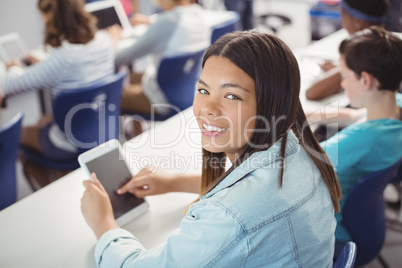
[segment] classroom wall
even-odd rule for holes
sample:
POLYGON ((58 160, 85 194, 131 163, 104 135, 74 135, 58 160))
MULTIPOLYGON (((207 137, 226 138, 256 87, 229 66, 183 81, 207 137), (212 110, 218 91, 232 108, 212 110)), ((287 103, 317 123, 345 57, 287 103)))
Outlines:
POLYGON ((41 45, 43 41, 43 23, 41 19, 38 11, 36 7, 37 3, 37 0, 0 0, 0 36, 12 32, 18 32, 22 37, 28 49, 34 49, 41 45))

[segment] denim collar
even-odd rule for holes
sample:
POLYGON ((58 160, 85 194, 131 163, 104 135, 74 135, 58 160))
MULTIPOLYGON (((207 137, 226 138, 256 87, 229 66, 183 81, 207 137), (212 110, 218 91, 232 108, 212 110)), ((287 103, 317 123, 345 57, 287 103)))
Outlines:
MULTIPOLYGON (((278 141, 266 150, 257 152, 254 153, 236 168, 222 181, 213 189, 205 195, 200 197, 200 200, 207 198, 211 196, 225 188, 227 188, 233 185, 244 178, 248 174, 259 168, 267 166, 277 160, 280 156, 281 138, 278 141)), ((285 156, 300 149, 297 146, 299 142, 292 130, 291 129, 288 133, 285 151, 285 156)))

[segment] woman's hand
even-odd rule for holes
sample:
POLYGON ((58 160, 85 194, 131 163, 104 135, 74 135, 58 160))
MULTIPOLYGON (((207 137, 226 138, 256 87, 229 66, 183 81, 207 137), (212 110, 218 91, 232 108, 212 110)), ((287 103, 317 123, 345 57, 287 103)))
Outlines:
POLYGON ((150 166, 149 167, 143 168, 137 175, 133 176, 131 180, 117 191, 119 195, 129 192, 140 198, 151 195, 163 194, 169 192, 174 191, 174 180, 176 175, 150 166))
POLYGON ((97 178, 95 173, 91 173, 92 181, 86 179, 83 183, 86 189, 81 200, 81 207, 82 213, 87 223, 95 234, 98 240, 99 240, 103 233, 111 229, 115 229, 119 227, 114 218, 112 207, 109 197, 103 186, 97 178))

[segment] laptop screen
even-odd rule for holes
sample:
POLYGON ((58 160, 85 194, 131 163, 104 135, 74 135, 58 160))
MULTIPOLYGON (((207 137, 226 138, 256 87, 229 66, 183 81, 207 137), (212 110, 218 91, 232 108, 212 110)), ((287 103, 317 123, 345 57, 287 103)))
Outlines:
POLYGON ((115 7, 112 6, 110 7, 98 10, 95 10, 91 12, 97 19, 98 20, 97 25, 98 29, 102 29, 106 28, 115 24, 122 26, 121 22, 117 14, 115 7))

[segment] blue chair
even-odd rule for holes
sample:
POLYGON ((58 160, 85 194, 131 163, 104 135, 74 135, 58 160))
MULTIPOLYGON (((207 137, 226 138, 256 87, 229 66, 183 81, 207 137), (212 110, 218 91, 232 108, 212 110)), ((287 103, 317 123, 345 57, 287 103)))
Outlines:
POLYGON ((225 34, 230 33, 234 31, 238 30, 238 26, 237 26, 240 19, 239 13, 233 12, 234 16, 229 20, 222 23, 214 26, 212 27, 212 31, 211 44, 213 44, 217 39, 225 34))
MULTIPOLYGON (((124 79, 127 74, 127 70, 122 70, 109 79, 106 83, 98 84, 82 89, 64 92, 55 97, 53 104, 53 111, 54 119, 60 129, 65 132, 71 143, 79 148, 77 155, 85 151, 114 138, 118 139, 119 133, 119 118, 121 97, 121 93, 124 79)), ((22 147, 21 152, 25 159, 34 163, 51 169, 67 171, 77 169, 79 165, 76 157, 68 161, 60 161, 52 159, 31 149, 26 147, 22 147)))
POLYGON ((384 243, 386 231, 385 206, 383 196, 386 185, 397 176, 399 169, 402 165, 402 158, 399 161, 389 168, 370 174, 360 179, 354 187, 345 202, 342 212, 343 220, 343 224, 348 231, 357 246, 356 266, 361 266, 366 264, 377 257, 384 267, 387 266, 385 260, 379 255, 384 243))
POLYGON ((204 56, 205 50, 195 52, 179 56, 163 58, 158 69, 157 80, 159 86, 167 98, 170 104, 168 113, 161 115, 153 114, 149 115, 140 113, 135 113, 128 111, 122 111, 123 114, 128 114, 135 115, 147 120, 163 121, 180 112, 192 106, 196 89, 196 84, 200 76, 202 69, 201 65, 203 54, 204 56))
POLYGON ((335 268, 353 268, 355 263, 357 253, 356 244, 353 242, 349 241, 345 245, 333 266, 335 268))
POLYGON ((16 171, 16 167, 17 155, 20 137, 23 114, 22 113, 18 113, 6 124, 0 128, 0 210, 14 203, 17 199, 16 171))

